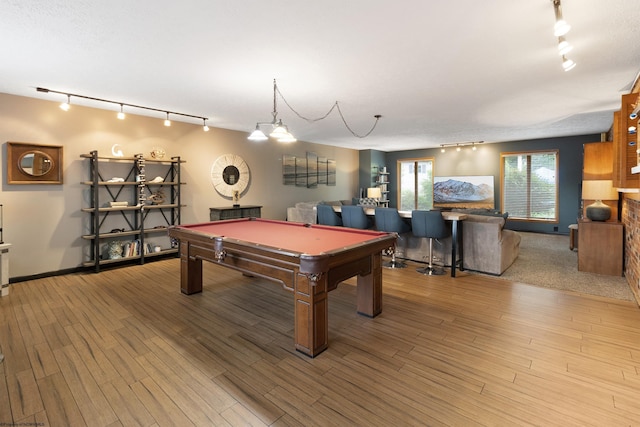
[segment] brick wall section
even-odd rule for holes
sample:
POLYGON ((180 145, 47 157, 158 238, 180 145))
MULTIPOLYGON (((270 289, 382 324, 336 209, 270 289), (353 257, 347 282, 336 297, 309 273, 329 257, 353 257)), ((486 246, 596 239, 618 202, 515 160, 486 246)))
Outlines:
POLYGON ((622 205, 622 213, 621 218, 624 225, 625 233, 625 276, 630 287, 635 295, 636 301, 640 304, 640 207, 640 200, 625 198, 622 205))

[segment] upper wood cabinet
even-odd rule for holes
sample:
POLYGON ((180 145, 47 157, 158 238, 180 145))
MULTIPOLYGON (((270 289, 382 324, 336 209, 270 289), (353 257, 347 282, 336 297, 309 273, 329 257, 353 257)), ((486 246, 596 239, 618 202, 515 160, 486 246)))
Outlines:
POLYGON ((585 143, 583 146, 584 151, 583 164, 583 180, 612 180, 613 166, 613 155, 612 142, 596 142, 592 143, 585 143))
POLYGON ((614 155, 613 164, 614 168, 613 173, 614 186, 620 188, 640 188, 640 174, 631 174, 631 168, 637 165, 638 131, 637 133, 638 119, 631 119, 630 115, 635 108, 638 101, 639 93, 633 93, 622 96, 621 107, 620 111, 614 114, 614 130, 613 135, 614 141, 613 157, 614 155), (629 131, 632 127, 634 131, 629 131))

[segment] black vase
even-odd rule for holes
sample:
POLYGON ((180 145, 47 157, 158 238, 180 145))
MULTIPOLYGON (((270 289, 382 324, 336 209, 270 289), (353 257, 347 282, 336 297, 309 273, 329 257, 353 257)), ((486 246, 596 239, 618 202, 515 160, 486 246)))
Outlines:
POLYGON ((596 200, 594 203, 586 207, 586 216, 593 221, 607 221, 611 216, 611 208, 600 200, 596 200))

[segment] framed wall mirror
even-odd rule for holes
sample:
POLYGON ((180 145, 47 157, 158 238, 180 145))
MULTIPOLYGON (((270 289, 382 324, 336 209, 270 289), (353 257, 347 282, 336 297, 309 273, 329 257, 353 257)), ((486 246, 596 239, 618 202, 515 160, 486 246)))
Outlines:
POLYGON ((41 145, 37 144, 17 142, 7 142, 7 184, 63 184, 62 146, 41 145))

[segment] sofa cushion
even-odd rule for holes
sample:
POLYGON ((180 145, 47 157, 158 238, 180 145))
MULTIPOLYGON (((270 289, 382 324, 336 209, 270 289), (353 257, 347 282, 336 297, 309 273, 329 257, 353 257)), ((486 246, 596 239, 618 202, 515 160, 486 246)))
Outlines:
POLYGON ((302 209, 313 209, 320 202, 316 201, 313 201, 309 202, 298 202, 295 204, 295 208, 302 209))
POLYGON ((340 200, 336 200, 334 201, 322 201, 321 204, 333 206, 340 206, 343 204, 340 200))
POLYGON ((502 217, 506 220, 508 217, 508 212, 503 213, 499 211, 491 209, 478 209, 468 208, 464 209, 460 208, 451 209, 453 212, 457 212, 475 215, 502 217))

